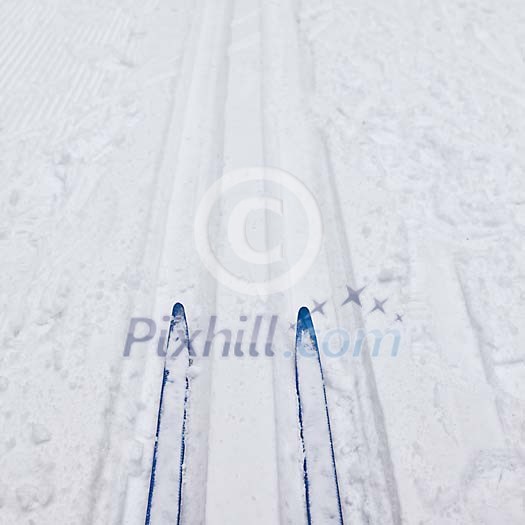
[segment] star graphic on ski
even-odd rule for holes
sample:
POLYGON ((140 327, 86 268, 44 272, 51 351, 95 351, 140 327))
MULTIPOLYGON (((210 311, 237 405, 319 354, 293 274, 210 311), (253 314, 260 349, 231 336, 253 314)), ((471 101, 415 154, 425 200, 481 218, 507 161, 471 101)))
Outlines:
POLYGON ((395 320, 396 322, 400 322, 402 323, 403 321, 403 317, 405 316, 397 313, 396 312, 396 316, 395 320))
POLYGON ((379 311, 385 314, 384 305, 388 300, 388 299, 381 301, 375 298, 374 299, 375 306, 374 307, 369 313, 373 313, 375 311, 379 311))
POLYGON ((325 301, 321 303, 318 303, 314 298, 313 303, 314 303, 314 307, 311 311, 311 314, 318 312, 322 314, 323 315, 325 315, 324 308, 325 304, 326 306, 327 301, 325 301))
POLYGON ((348 296, 346 300, 342 303, 342 306, 351 302, 355 303, 356 304, 361 307, 362 307, 361 301, 360 299, 360 295, 366 287, 367 286, 363 286, 362 288, 355 290, 349 286, 347 285, 346 287, 348 292, 348 296))

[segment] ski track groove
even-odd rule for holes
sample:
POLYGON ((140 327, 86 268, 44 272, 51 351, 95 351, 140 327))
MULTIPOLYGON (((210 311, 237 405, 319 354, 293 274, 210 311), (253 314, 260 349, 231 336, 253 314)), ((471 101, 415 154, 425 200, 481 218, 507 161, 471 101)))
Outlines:
POLYGON ((494 405, 502 432, 501 433, 508 445, 512 446, 509 439, 510 433, 505 421, 500 402, 502 389, 495 372, 495 364, 492 355, 485 350, 483 342, 480 335, 482 332, 478 322, 472 312, 472 307, 470 303, 465 289, 465 285, 458 270, 457 266, 454 266, 455 273, 461 294, 463 303, 469 324, 469 328, 476 342, 477 351, 481 362, 484 375, 486 382, 493 390, 495 397, 495 401, 494 405))
MULTIPOLYGON (((375 426, 373 432, 378 434, 380 444, 378 452, 381 458, 383 475, 385 476, 386 486, 389 495, 391 516, 394 523, 401 524, 401 508, 390 449, 385 419, 377 386, 373 366, 370 355, 368 343, 365 339, 363 346, 362 361, 367 382, 368 392, 371 399, 371 408, 374 416, 375 426)), ((330 190, 330 201, 336 216, 335 224, 337 225, 339 242, 341 246, 341 256, 345 270, 346 282, 355 283, 352 260, 351 249, 349 245, 349 237, 346 229, 338 191, 334 168, 331 161, 330 152, 326 135, 322 139, 323 150, 330 190)), ((363 312, 356 313, 354 309, 354 318, 357 322, 355 326, 365 326, 363 312)), ((332 271, 328 271, 330 275, 336 275, 333 271, 333 265, 328 257, 328 267, 332 266, 332 271)), ((354 390, 354 396, 361 402, 360 392, 354 390)), ((366 423, 363 419, 361 423, 366 423)))
MULTIPOLYGON (((198 63, 197 55, 204 53, 203 44, 201 43, 196 45, 191 55, 186 54, 183 60, 187 62, 192 70, 190 84, 187 90, 186 96, 188 100, 194 96, 195 89, 193 87, 194 82, 198 81, 195 76, 201 72, 197 71, 196 70, 198 63)), ((206 1, 203 8, 205 11, 200 18, 199 29, 196 30, 197 38, 206 42, 207 35, 204 32, 204 24, 206 20, 211 18, 211 16, 205 12, 210 10, 210 2, 206 1)), ((224 101, 227 93, 224 87, 216 91, 219 95, 214 106, 219 113, 215 116, 215 120, 221 120, 220 114, 224 112, 224 101), (217 103, 217 101, 222 99, 222 103, 217 103)), ((116 516, 115 523, 122 523, 122 520, 125 515, 124 507, 126 506, 125 496, 121 506, 121 509, 116 516)), ((172 179, 172 188, 167 190, 165 185, 158 183, 156 186, 159 190, 161 194, 167 193, 173 196, 173 187, 175 183, 172 179)), ((174 122, 175 115, 172 110, 169 114, 173 115, 167 124, 167 128, 165 132, 165 136, 164 143, 167 144, 167 137, 169 134, 169 129, 174 122)), ((207 188, 208 184, 199 179, 196 190, 199 195, 207 188), (201 189, 199 191, 199 185, 201 189)), ((182 104, 186 106, 184 121, 191 123, 193 119, 188 104, 182 104)), ((211 295, 215 297, 214 301, 216 309, 217 301, 216 285, 213 280, 213 287, 207 292, 208 298, 211 295)), ((159 221, 163 225, 164 231, 163 237, 165 238, 169 230, 169 226, 165 215, 165 219, 159 221)), ((190 396, 188 418, 189 429, 191 428, 192 422, 192 401, 190 396)), ((184 137, 187 125, 182 125, 181 127, 179 141, 184 137)), ((142 381, 143 388, 152 386, 144 381, 146 374, 143 374, 142 381)), ((190 311, 188 320, 190 333, 192 328, 192 318, 190 311)), ((165 213, 167 214, 171 207, 168 201, 164 206, 165 213)), ((204 489, 204 499, 202 502, 202 511, 205 512, 205 498, 206 492, 204 489)), ((161 172, 162 158, 160 158, 158 165, 158 172, 161 172)), ((227 59, 227 45, 225 45, 224 57, 227 59)), ((223 85, 228 81, 226 76, 222 81, 223 85)), ((223 140, 220 136, 216 140, 217 143, 223 140)), ((184 147, 183 143, 179 143, 179 149, 184 147)), ((156 359, 153 357, 148 360, 152 365, 151 361, 156 359)), ((159 261, 162 261, 163 256, 159 255, 159 261)), ((188 46, 185 46, 185 50, 192 49, 188 46)), ((229 28, 229 24, 225 24, 224 27, 229 28)), ((158 277, 152 280, 152 282, 156 282, 158 277)), ((184 508, 183 504, 184 500, 184 495, 181 504, 184 508)), ((165 151, 165 145, 160 151, 165 151)), ((208 379, 211 380, 211 370, 208 379)), ((146 254, 150 252, 150 250, 146 250, 146 254)), ((157 270, 157 277, 159 270, 160 266, 157 270)), ((189 449, 187 453, 192 453, 189 449)), ((228 10, 227 5, 224 9, 228 10)), ((158 250, 159 252, 163 252, 163 250, 158 250)), ((181 79, 181 83, 185 80, 181 79)), ((177 90, 174 87, 174 92, 177 90)), ((162 152, 160 157, 163 157, 162 152)), ((205 474, 204 479, 207 478, 205 474)), ((177 155, 180 156, 181 152, 177 155)), ((173 99, 173 105, 175 102, 173 99)))
MULTIPOLYGON (((388 437, 385 430, 385 424, 375 382, 367 346, 363 346, 365 356, 363 366, 364 379, 356 377, 352 386, 353 395, 358 403, 362 402, 359 395, 365 387, 372 399, 372 406, 373 422, 365 418, 365 413, 361 407, 361 416, 355 420, 352 426, 359 433, 361 446, 369 447, 367 436, 377 435, 379 442, 379 453, 381 457, 381 466, 379 470, 384 474, 374 474, 384 477, 385 481, 378 483, 385 488, 389 498, 391 521, 397 524, 401 523, 401 513, 399 499, 388 444, 388 437)), ((338 261, 332 261, 330 257, 326 257, 326 265, 333 295, 344 283, 334 279, 334 275, 344 275, 343 279, 348 283, 354 283, 354 278, 351 268, 351 253, 348 243, 347 233, 340 228, 337 232, 325 231, 325 244, 336 246, 341 245, 342 268, 338 267, 338 261)), ((328 174, 329 188, 325 197, 325 207, 334 209, 341 225, 341 210, 333 174, 328 174)), ((368 464, 367 471, 376 473, 378 469, 377 465, 370 465, 369 454, 360 453, 359 460, 368 464)), ((319 139, 321 157, 325 157, 325 164, 328 164, 328 149, 321 136, 319 139)), ((377 505, 383 496, 375 490, 369 498, 380 512, 382 504, 377 505)), ((279 151, 280 147, 277 143, 271 164, 280 164, 280 152, 275 157, 275 151, 279 151)), ((285 294, 291 304, 295 304, 293 291, 289 290, 285 294)), ((270 143, 266 137, 265 141, 266 159, 272 149, 270 143)), ((336 309, 336 316, 337 326, 345 326, 341 319, 341 315, 336 309)), ((297 11, 290 2, 288 8, 295 14, 293 19, 298 19, 297 11)), ((297 35, 299 47, 309 46, 297 35)), ((366 488, 377 487, 377 482, 371 482, 366 488)), ((270 89, 270 82, 265 82, 266 89, 270 89)), ((351 488, 347 496, 352 497, 351 488)), ((292 31, 298 31, 295 24, 292 31)), ((369 409, 366 413, 371 414, 369 409)))
MULTIPOLYGON (((235 0, 227 0, 224 5, 225 21, 225 32, 222 36, 224 43, 222 47, 222 60, 223 68, 218 80, 220 89, 216 89, 215 109, 216 113, 215 120, 218 124, 221 131, 215 142, 221 145, 218 154, 217 165, 222 167, 224 162, 225 127, 226 101, 228 93, 229 51, 232 35, 232 31, 233 9, 235 0)), ((209 359, 208 364, 209 368, 208 372, 207 385, 208 400, 206 419, 208 423, 207 427, 205 431, 206 437, 206 456, 204 477, 203 481, 207 486, 209 458, 209 453, 208 440, 209 436, 211 412, 210 410, 213 374, 213 359, 209 359)), ((219 302, 218 285, 214 278, 212 279, 213 301, 213 309, 207 313, 214 316, 217 312, 219 302)), ((208 490, 206 485, 201 503, 203 511, 199 521, 203 525, 206 521, 207 499, 208 490)), ((199 179, 200 192, 201 196, 215 180, 206 180, 204 185, 199 179)), ((188 412, 188 427, 191 433, 192 410, 191 412, 191 405, 188 412)), ((222 174, 220 170, 216 175, 219 176, 222 174)))
MULTIPOLYGON (((268 132, 263 133, 265 157, 267 165, 281 165, 283 161, 281 153, 281 148, 279 142, 274 143, 272 148, 271 141, 268 136, 268 132)), ((287 300, 288 305, 290 305, 292 309, 300 306, 293 288, 290 288, 283 294, 287 300)), ((262 92, 263 96, 263 108, 267 108, 266 96, 267 90, 271 89, 272 83, 269 81, 263 83, 263 88, 262 92)), ((274 392, 278 391, 279 372, 281 375, 280 380, 283 381, 282 371, 278 371, 276 366, 274 366, 274 392)), ((305 493, 306 487, 302 495, 307 500, 302 502, 308 509, 308 492, 305 493)), ((265 130, 273 131, 272 130, 272 126, 270 122, 266 122, 267 118, 265 121, 265 130)), ((284 477, 290 481, 291 477, 291 473, 289 470, 284 477)), ((275 411, 277 415, 279 412, 279 407, 276 399, 276 406, 275 411)), ((272 24, 270 13, 267 17, 270 17, 267 24, 272 24)), ((286 491, 286 487, 281 487, 280 492, 286 491)), ((295 31, 295 25, 293 29, 289 29, 293 34, 295 31)), ((290 6, 288 6, 291 12, 295 12, 290 6)), ((272 74, 265 70, 265 75, 272 74)), ((260 30, 264 37, 264 30, 260 30)), ((278 464, 282 463, 278 457, 278 464)), ((268 231, 272 232, 268 226, 267 226, 268 231)), ((279 307, 277 307, 275 311, 279 311, 279 307)), ((299 420, 301 417, 299 412, 299 414, 299 420)), ((296 13, 294 18, 297 18, 296 13)), ((280 476, 282 474, 279 470, 280 476)), ((332 291, 334 288, 332 285, 332 291)), ((296 519, 297 517, 291 519, 296 519)))
MULTIPOLYGON (((280 165, 282 154, 278 136, 274 131, 274 126, 270 118, 271 97, 273 68, 271 42, 269 34, 272 23, 272 14, 268 5, 261 0, 259 29, 261 45, 262 63, 260 96, 262 127, 262 157, 265 166, 280 165)), ((285 494, 289 493, 288 489, 293 483, 294 473, 286 470, 286 466, 282 459, 285 452, 280 444, 284 434, 278 435, 279 424, 287 415, 278 398, 279 394, 282 390, 282 381, 294 381, 294 372, 290 366, 287 371, 285 365, 279 365, 276 358, 273 363, 272 372, 274 407, 274 413, 278 422, 275 427, 277 445, 276 450, 276 455, 279 496, 279 512, 282 523, 292 524, 296 518, 292 510, 287 509, 288 505, 285 494)), ((296 466, 298 479, 302 487, 300 491, 301 502, 300 507, 303 512, 303 519, 308 517, 308 500, 306 491, 303 485, 305 473, 304 468, 305 455, 304 442, 300 430, 300 422, 301 416, 297 411, 297 400, 293 398, 293 416, 298 418, 297 427, 293 431, 298 453, 296 466)), ((284 304, 287 312, 294 311, 298 306, 299 302, 293 287, 289 287, 283 292, 269 299, 266 306, 271 313, 280 312, 284 304)), ((278 237, 270 223, 267 214, 265 214, 266 246, 271 246, 271 237, 278 237)), ((295 338, 287 341, 291 349, 295 343, 295 338)), ((293 396, 297 396, 296 387, 294 383, 293 396)), ((282 255, 288 260, 289 256, 286 252, 282 255)), ((270 267, 269 278, 274 277, 270 267)), ((285 231, 291 229, 285 226, 285 231)), ((282 219, 286 220, 286 214, 282 219)))
MULTIPOLYGON (((367 435, 377 434, 380 442, 378 451, 381 458, 383 475, 385 479, 389 502, 391 517, 394 523, 400 524, 402 520, 401 508, 386 429, 386 424, 376 383, 374 371, 369 352, 368 341, 363 346, 362 360, 363 370, 374 417, 374 427, 365 432, 367 425, 364 415, 367 411, 363 411, 362 403, 366 396, 360 396, 359 377, 355 378, 353 386, 353 396, 361 408, 361 419, 353 424, 361 430, 361 441, 368 446, 367 435)), ((339 289, 334 280, 334 276, 344 273, 346 283, 356 284, 352 261, 352 253, 342 211, 333 164, 331 160, 329 142, 327 132, 322 133, 318 130, 323 158, 327 170, 326 177, 328 181, 329 190, 327 194, 329 204, 328 208, 334 210, 337 235, 331 230, 325 230, 325 240, 330 245, 341 245, 339 252, 343 263, 343 268, 337 268, 331 258, 327 258, 326 264, 332 285, 332 290, 339 289)), ((363 312, 356 313, 355 309, 351 315, 356 326, 365 326, 363 312)), ((345 326, 341 321, 342 315, 337 308, 335 314, 338 326, 345 326)), ((360 454, 360 461, 368 461, 368 453, 364 459, 360 454)), ((373 495, 371 499, 375 499, 377 505, 377 497, 372 490, 373 495)), ((311 43, 305 42, 306 47, 310 47, 311 43)), ((372 466, 369 471, 377 471, 372 466)))
MULTIPOLYGON (((167 228, 166 219, 170 205, 169 201, 163 203, 165 193, 172 194, 167 188, 171 188, 173 183, 169 184, 164 179, 171 180, 168 176, 169 172, 162 174, 163 163, 169 135, 175 118, 176 100, 178 92, 178 75, 174 75, 171 82, 170 91, 172 95, 170 100, 168 113, 169 117, 165 122, 161 143, 154 169, 155 173, 153 189, 154 195, 151 199, 147 221, 150 226, 146 230, 145 234, 143 259, 147 259, 150 253, 158 253, 156 268, 151 283, 157 282, 159 267, 162 255, 155 247, 159 242, 156 236, 147 237, 148 233, 157 230, 160 224, 165 226, 162 230, 164 237, 167 228), (158 207, 159 201, 164 206, 158 207)), ((105 475, 110 478, 110 483, 121 496, 116 505, 101 502, 101 480, 107 467, 104 463, 104 457, 101 456, 92 482, 91 511, 88 522, 94 522, 95 516, 100 515, 104 516, 109 510, 114 509, 110 519, 110 523, 123 523, 127 501, 127 488, 123 486, 125 482, 119 473, 124 457, 119 458, 120 463, 111 467, 111 471, 105 475)), ((122 396, 116 395, 110 400, 110 405, 115 414, 122 414, 124 410, 122 396)), ((125 362, 120 361, 120 367, 116 374, 119 379, 118 386, 119 391, 123 386, 123 377, 128 367, 125 362)), ((111 427, 106 427, 104 440, 111 440, 111 427)), ((180 71, 183 67, 183 60, 188 60, 186 51, 178 67, 180 71)), ((143 365, 146 357, 140 359, 139 367, 144 375, 143 365)), ((191 26, 195 25, 195 19, 198 15, 197 8, 193 15, 191 26)), ((148 301, 150 307, 153 307, 154 299, 153 292, 148 301)), ((192 27, 189 27, 187 37, 191 36, 192 27)), ((187 91, 185 98, 190 96, 191 90, 187 91)), ((130 309, 129 318, 134 314, 130 309)), ((186 44, 183 49, 189 50, 186 44)), ((66 120, 63 125, 68 125, 66 120)))

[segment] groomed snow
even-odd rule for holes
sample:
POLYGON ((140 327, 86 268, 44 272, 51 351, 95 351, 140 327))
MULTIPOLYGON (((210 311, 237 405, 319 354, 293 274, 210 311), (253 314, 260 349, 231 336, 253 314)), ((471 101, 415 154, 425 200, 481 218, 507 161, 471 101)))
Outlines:
POLYGON ((183 525, 306 524, 292 354, 298 308, 309 306, 321 346, 344 521, 352 525, 522 525, 525 521, 525 113, 525 7, 517 0, 418 1, 414 0, 0 0, 0 525, 144 524, 163 365, 156 349, 174 302, 183 302, 196 349, 203 347, 211 316, 217 316, 216 330, 245 331, 245 354, 255 318, 262 316, 261 334, 278 318, 270 357, 261 345, 257 356, 222 357, 220 335, 209 357, 197 356, 193 362, 185 471, 183 525), (210 213, 209 240, 220 264, 261 288, 255 296, 236 290, 204 264, 194 236, 196 215, 208 189, 225 173, 265 174, 264 166, 292 175, 314 198, 314 206, 282 175, 281 186, 264 178, 221 194, 210 213), (268 193, 278 206, 270 213, 247 214, 245 257, 277 253, 277 262, 248 264, 231 251, 232 212, 243 198, 259 199, 268 193), (317 213, 323 219, 320 249, 304 276, 289 272, 289 286, 267 295, 266 285, 293 268, 311 239, 317 213), (399 346, 393 357, 387 344, 375 357, 373 340, 336 357, 328 355, 350 333, 353 342, 359 331, 398 334, 399 346), (150 318, 157 324, 155 337, 124 352, 132 317, 150 318))

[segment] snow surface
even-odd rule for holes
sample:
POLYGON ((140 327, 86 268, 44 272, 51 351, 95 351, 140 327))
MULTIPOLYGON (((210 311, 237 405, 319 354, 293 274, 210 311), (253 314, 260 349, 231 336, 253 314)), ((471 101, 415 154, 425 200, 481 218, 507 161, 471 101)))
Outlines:
POLYGON ((396 358, 384 349, 374 358, 370 343, 362 352, 323 360, 345 524, 518 525, 525 523, 525 155, 525 8, 519 0, 192 0, 0 0, 0 524, 144 524, 163 364, 157 353, 158 336, 175 301, 184 304, 191 334, 207 330, 210 316, 218 315, 217 330, 239 331, 262 315, 265 334, 272 316, 279 316, 272 356, 222 358, 219 340, 210 358, 195 358, 188 418, 183 524, 305 524, 293 365, 294 322, 300 306, 310 306, 320 342, 333 330, 398 330, 401 342, 396 358), (221 263, 262 284, 260 297, 234 292, 213 277, 201 261, 193 239, 195 214, 205 193, 223 173, 263 165, 284 170, 300 180, 315 197, 324 224, 321 249, 309 272, 292 287, 267 297, 263 284, 292 267, 308 242, 308 224, 297 197, 264 181, 222 198, 211 214, 210 239, 221 263), (251 214, 247 226, 251 247, 260 252, 280 245, 282 258, 278 264, 242 265, 229 249, 228 216, 239 193, 259 197, 265 190, 280 198, 284 213, 251 214), (131 317, 151 317, 158 325, 157 337, 123 355, 131 317), (345 299, 364 286, 358 301, 345 299))

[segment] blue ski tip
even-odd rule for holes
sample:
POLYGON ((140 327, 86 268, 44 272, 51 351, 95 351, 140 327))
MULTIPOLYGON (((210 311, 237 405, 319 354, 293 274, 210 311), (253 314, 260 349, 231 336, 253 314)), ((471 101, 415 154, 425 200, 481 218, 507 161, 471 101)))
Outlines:
POLYGON ((313 339, 315 336, 315 331, 309 309, 304 306, 299 309, 297 320, 297 333, 299 333, 306 330, 309 331, 313 339))
POLYGON ((181 318, 186 319, 184 307, 181 303, 178 302, 173 306, 172 311, 172 316, 175 318, 181 318))

